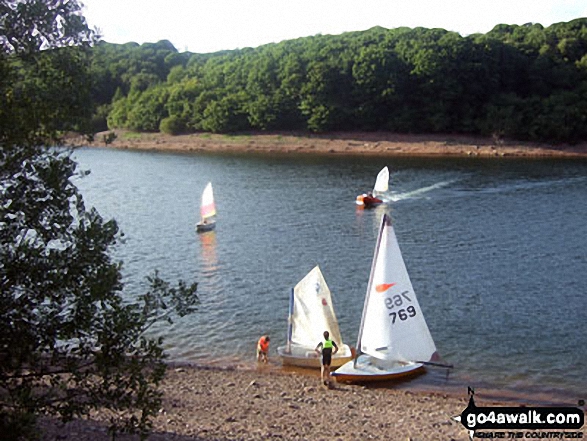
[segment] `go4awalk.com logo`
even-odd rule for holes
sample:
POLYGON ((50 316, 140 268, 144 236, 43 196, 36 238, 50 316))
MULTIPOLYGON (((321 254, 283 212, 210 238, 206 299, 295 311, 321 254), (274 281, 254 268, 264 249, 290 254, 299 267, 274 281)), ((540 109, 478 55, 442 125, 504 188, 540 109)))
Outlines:
MULTIPOLYGON (((584 411, 579 407, 476 407, 474 400, 474 390, 469 387, 469 402, 467 407, 455 420, 460 422, 469 432, 470 438, 507 439, 583 439, 584 432, 577 431, 584 426, 584 411)), ((585 402, 581 401, 578 406, 583 406, 585 402)))

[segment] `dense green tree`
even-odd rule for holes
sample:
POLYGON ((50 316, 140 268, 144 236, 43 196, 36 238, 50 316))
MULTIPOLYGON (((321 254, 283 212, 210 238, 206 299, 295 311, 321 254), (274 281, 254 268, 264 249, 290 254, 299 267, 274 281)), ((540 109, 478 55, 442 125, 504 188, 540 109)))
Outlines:
POLYGON ((76 13, 79 9, 76 3, 57 0, 47 7, 43 2, 5 1, 0 4, 0 41, 2 52, 0 61, 0 141, 3 146, 30 144, 38 144, 39 140, 56 139, 60 131, 86 128, 91 113, 90 98, 86 72, 88 60, 85 46, 69 47, 75 43, 88 43, 92 41, 92 36, 85 26, 85 21, 76 13), (71 90, 70 94, 63 94, 62 90, 71 90))
POLYGON ((353 128, 354 123, 352 119, 353 111, 352 89, 352 74, 350 66, 345 65, 341 66, 331 62, 311 62, 308 66, 306 83, 302 86, 301 95, 300 110, 307 119, 307 128, 318 132, 353 128))
POLYGON ((523 131, 522 129, 527 122, 524 115, 523 110, 526 106, 524 100, 516 95, 511 94, 501 94, 493 97, 490 103, 485 106, 485 114, 481 120, 480 129, 483 135, 491 136, 496 139, 511 138, 522 138, 523 131))
POLYGON ((246 130, 249 126, 246 113, 247 97, 243 91, 232 94, 228 94, 217 100, 211 101, 206 107, 203 113, 203 117, 198 126, 203 130, 216 133, 225 132, 236 132, 246 130))
POLYGON ((279 87, 279 82, 277 73, 279 64, 271 52, 266 57, 254 59, 254 62, 249 64, 247 81, 245 89, 249 98, 247 107, 248 119, 251 126, 258 129, 266 129, 274 126, 279 113, 279 109, 275 101, 276 93, 279 87))
POLYGON ((279 86, 275 94, 273 103, 276 110, 276 118, 268 128, 276 129, 297 130, 306 128, 303 117, 300 110, 301 92, 301 88, 306 74, 304 65, 298 52, 294 48, 292 44, 287 45, 282 45, 283 51, 279 59, 279 67, 277 71, 278 81, 279 86))
MULTIPOLYGON (((179 54, 169 41, 164 40, 157 43, 140 45, 133 43, 129 43, 122 45, 115 45, 101 42, 92 49, 93 54, 91 68, 93 81, 92 88, 93 103, 95 114, 104 103, 109 105, 121 97, 116 95, 118 91, 123 97, 134 91, 143 92, 166 81, 171 70, 185 66, 189 58, 187 54, 179 54)), ((94 129, 103 129, 106 124, 106 119, 112 119, 118 125, 121 120, 120 115, 113 118, 105 117, 101 115, 95 119, 94 129)), ((111 109, 119 115, 121 109, 111 109)))
POLYGON ((3 2, 0 6, 0 100, 0 309, 0 432, 3 440, 33 439, 36 416, 43 414, 60 416, 65 422, 101 407, 111 413, 111 431, 126 430, 146 435, 150 427, 150 419, 159 408, 161 394, 157 388, 165 370, 162 340, 148 337, 148 329, 157 321, 192 312, 197 304, 196 285, 179 284, 174 288, 154 274, 145 293, 135 298, 123 293, 121 263, 111 260, 112 249, 121 236, 115 221, 103 219, 95 209, 87 209, 74 181, 82 176, 68 150, 46 146, 57 145, 64 130, 85 128, 90 116, 86 111, 91 84, 84 47, 92 42, 93 36, 80 13, 80 3, 70 0, 22 0, 3 2))
POLYGON ((583 85, 582 89, 571 92, 567 91, 561 91, 556 94, 552 94, 546 99, 541 101, 540 112, 535 116, 536 125, 535 139, 541 140, 556 141, 563 139, 572 143, 586 139, 587 135, 587 85, 583 85))
POLYGON ((165 104, 167 100, 168 93, 166 88, 162 86, 149 88, 145 93, 131 93, 129 99, 133 104, 127 115, 127 127, 133 130, 142 131, 155 132, 159 130, 159 126, 162 120, 168 116, 165 111, 165 104))
POLYGON ((177 73, 177 81, 169 80, 167 90, 169 95, 165 105, 167 114, 172 118, 174 127, 173 133, 179 133, 189 131, 193 131, 195 127, 195 122, 193 117, 195 101, 201 94, 202 89, 197 79, 192 79, 187 77, 183 77, 181 73, 185 70, 182 68, 172 70, 170 77, 177 73))
POLYGON ((160 124, 159 130, 163 133, 173 135, 177 135, 183 133, 185 130, 185 123, 179 118, 175 116, 170 116, 163 119, 160 124))

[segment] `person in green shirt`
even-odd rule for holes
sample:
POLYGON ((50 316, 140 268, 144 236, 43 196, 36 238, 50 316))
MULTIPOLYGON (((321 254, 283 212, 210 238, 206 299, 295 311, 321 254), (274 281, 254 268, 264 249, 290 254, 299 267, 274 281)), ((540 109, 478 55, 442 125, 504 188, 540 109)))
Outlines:
POLYGON ((321 373, 321 377, 324 385, 329 386, 330 384, 330 368, 332 355, 338 353, 338 347, 335 341, 329 339, 329 332, 325 330, 323 334, 324 338, 324 341, 320 342, 317 346, 315 350, 319 355, 322 354, 321 373))

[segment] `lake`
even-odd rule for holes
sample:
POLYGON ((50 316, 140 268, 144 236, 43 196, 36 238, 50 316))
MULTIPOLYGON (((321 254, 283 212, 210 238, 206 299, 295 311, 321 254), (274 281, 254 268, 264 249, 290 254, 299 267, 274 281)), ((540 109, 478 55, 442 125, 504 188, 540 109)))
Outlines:
POLYGON ((257 339, 263 334, 271 334, 272 363, 279 366, 275 350, 286 338, 289 290, 315 266, 319 265, 331 290, 344 342, 355 346, 377 233, 383 213, 390 212, 411 280, 440 355, 455 369, 428 369, 426 374, 401 385, 408 388, 457 389, 465 395, 467 386, 542 399, 561 398, 573 404, 587 396, 587 339, 583 327, 587 321, 587 161, 543 159, 417 158, 271 155, 190 154, 83 148, 74 152, 81 169, 91 169, 91 175, 77 181, 88 206, 95 206, 104 217, 117 219, 126 240, 113 251, 116 259, 122 260, 126 291, 131 297, 146 288, 146 277, 157 269, 165 280, 197 281, 201 304, 197 313, 157 327, 172 361, 253 367, 257 339), (356 195, 372 188, 378 171, 386 164, 390 169, 391 202, 372 210, 361 210, 353 203, 356 195), (215 232, 196 235, 201 193, 207 182, 212 181, 219 216, 215 232))

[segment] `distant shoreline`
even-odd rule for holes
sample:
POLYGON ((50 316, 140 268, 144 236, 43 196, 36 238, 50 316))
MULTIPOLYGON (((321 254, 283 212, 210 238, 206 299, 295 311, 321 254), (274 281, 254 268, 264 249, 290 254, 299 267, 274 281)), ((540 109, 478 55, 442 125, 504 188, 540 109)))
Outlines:
MULTIPOLYGON (((398 134, 386 132, 339 132, 324 134, 268 133, 260 132, 230 135, 203 133, 173 136, 160 133, 138 133, 120 130, 114 130, 116 137, 111 143, 106 144, 103 137, 110 132, 99 132, 90 146, 120 149, 190 152, 270 153, 274 154, 285 153, 390 156, 472 157, 481 157, 574 158, 587 157, 587 142, 572 146, 566 145, 562 146, 493 140, 494 139, 459 135, 424 135, 398 134)), ((75 140, 71 138, 70 142, 79 144, 75 140)))

